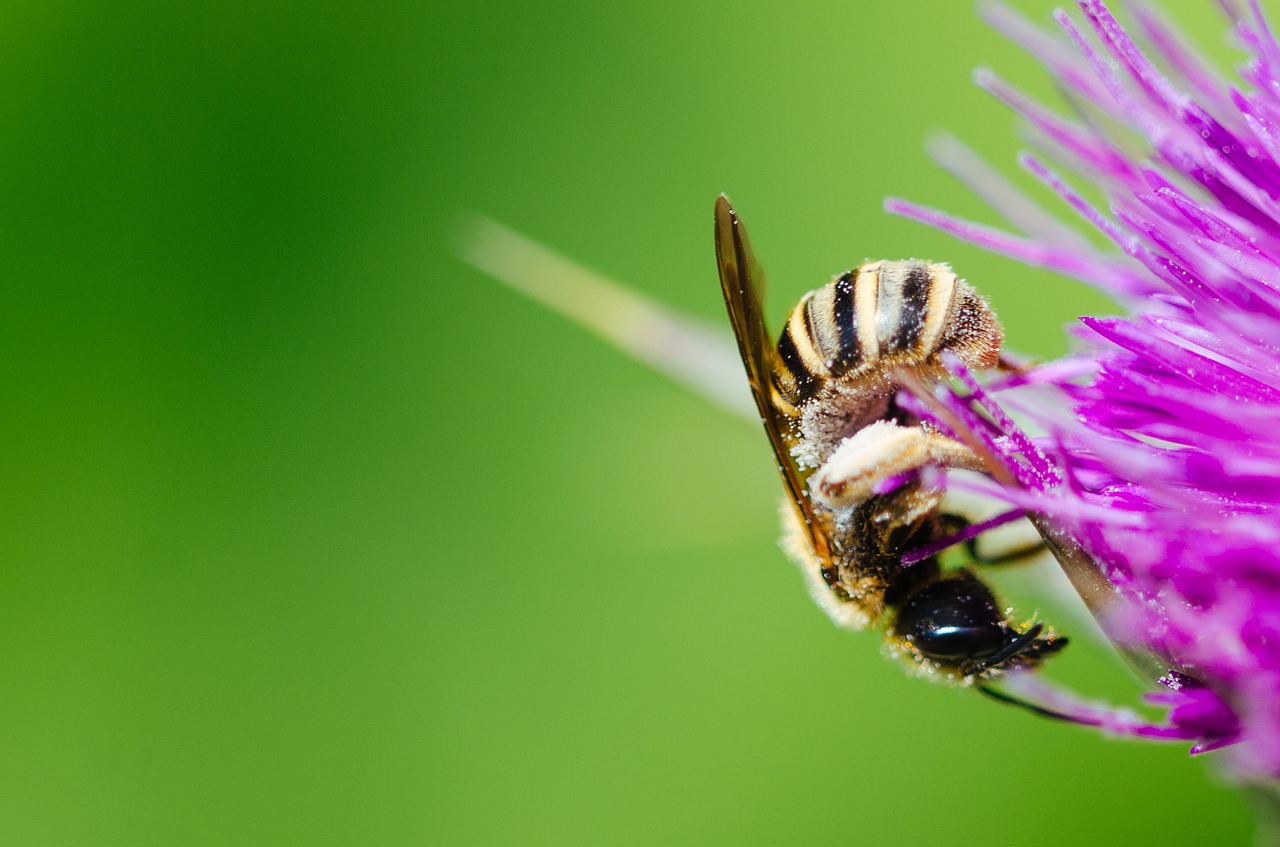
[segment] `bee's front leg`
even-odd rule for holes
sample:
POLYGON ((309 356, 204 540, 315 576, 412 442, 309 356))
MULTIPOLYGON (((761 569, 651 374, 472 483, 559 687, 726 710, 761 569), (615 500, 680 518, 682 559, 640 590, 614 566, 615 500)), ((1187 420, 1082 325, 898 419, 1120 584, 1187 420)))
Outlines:
POLYGON ((811 477, 810 486, 813 498, 834 511, 851 508, 872 497, 877 485, 887 479, 931 465, 968 470, 983 470, 984 464, 970 448, 951 438, 918 426, 903 426, 883 420, 868 425, 842 441, 826 461, 811 477))

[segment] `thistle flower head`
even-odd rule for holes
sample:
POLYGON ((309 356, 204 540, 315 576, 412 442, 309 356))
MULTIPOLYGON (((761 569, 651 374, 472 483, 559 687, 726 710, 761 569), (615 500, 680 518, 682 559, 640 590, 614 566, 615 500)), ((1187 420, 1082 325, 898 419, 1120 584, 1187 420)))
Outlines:
MULTIPOLYGON (((1020 162, 1111 245, 1105 250, 1028 199, 954 139, 935 141, 932 152, 1020 231, 1015 233, 961 220, 902 200, 887 200, 886 207, 996 252, 1078 279, 1111 295, 1127 311, 1123 317, 1085 317, 1073 330, 1080 344, 1076 355, 980 383, 955 356, 943 357, 954 382, 940 386, 906 374, 898 400, 901 410, 961 441, 978 456, 987 475, 945 481, 1007 500, 1014 509, 904 555, 906 567, 1023 513, 1029 516, 1104 629, 1153 685, 1147 701, 1166 711, 1164 723, 1151 724, 1130 711, 1092 704, 1029 673, 1011 672, 992 695, 1116 734, 1193 741, 1192 753, 1221 749, 1235 777, 1271 781, 1280 776, 1280 47, 1254 0, 1245 14, 1223 0, 1235 38, 1249 56, 1237 82, 1224 81, 1154 13, 1134 4, 1132 36, 1100 0, 1082 0, 1080 20, 1058 11, 1056 34, 1039 30, 1000 5, 985 9, 992 24, 1043 61, 1069 99, 1074 118, 1062 117, 985 70, 976 81, 1023 116, 1041 155, 1023 154, 1020 162), (1084 199, 1105 196, 1105 210, 1084 199)), ((587 326, 631 354, 750 419, 736 346, 716 331, 610 282, 484 218, 469 225, 460 249, 470 262, 587 326)), ((880 479, 874 493, 883 494, 915 477, 912 472, 880 479)), ((931 481, 944 479, 938 468, 924 468, 931 481)))
POLYGON ((953 143, 938 148, 942 161, 964 176, 1023 232, 1015 234, 970 223, 904 201, 889 200, 888 208, 1017 259, 1080 279, 1114 296, 1128 312, 1123 318, 1082 317, 1079 354, 981 387, 953 362, 960 389, 915 392, 923 414, 984 449, 1000 496, 1028 510, 1057 544, 1068 570, 1114 640, 1163 674, 1164 690, 1149 699, 1168 710, 1163 727, 1127 727, 1140 734, 1197 739, 1196 752, 1229 745, 1228 761, 1238 777, 1280 776, 1280 47, 1257 6, 1230 16, 1233 33, 1249 55, 1238 84, 1221 80, 1152 12, 1135 7, 1137 41, 1099 0, 1085 0, 1082 25, 1059 11, 1059 37, 1038 31, 1001 7, 987 10, 993 23, 1042 59, 1075 105, 1076 119, 1060 117, 985 71, 977 81, 1022 114, 1054 168, 1038 155, 1023 155, 1021 164, 1112 243, 1101 251, 1001 183, 953 143), (1007 411, 1021 412, 1047 434, 1033 439, 1013 423, 1007 411), (1083 181, 1108 202, 1105 211, 1087 202, 1075 186, 1083 181), (1104 590, 1082 585, 1095 565, 1104 590))

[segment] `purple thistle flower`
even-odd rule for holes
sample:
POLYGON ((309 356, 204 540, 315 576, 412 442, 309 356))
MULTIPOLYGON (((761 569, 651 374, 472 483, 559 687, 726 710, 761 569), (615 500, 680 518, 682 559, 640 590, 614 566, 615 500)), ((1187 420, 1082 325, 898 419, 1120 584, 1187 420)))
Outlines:
MULTIPOLYGON (((1157 725, 1128 710, 1088 702, 1032 673, 1011 673, 1000 680, 1004 694, 1046 712, 1117 735, 1193 742, 1192 753, 1219 750, 1235 778, 1266 783, 1280 776, 1280 47, 1254 1, 1247 14, 1228 8, 1234 34, 1249 54, 1240 90, 1222 81, 1152 11, 1131 7, 1145 53, 1100 1, 1081 1, 1086 27, 1058 11, 1059 35, 1039 30, 1002 5, 985 9, 992 24, 1044 62, 1081 118, 1064 119, 985 70, 976 81, 1023 116, 1046 160, 1024 153, 1020 163, 1114 245, 1105 251, 1032 202, 954 139, 935 140, 931 152, 1022 232, 1006 232, 893 198, 885 207, 998 253, 1078 279, 1111 295, 1128 311, 1124 318, 1081 318, 1078 353, 981 384, 954 356, 944 361, 953 383, 934 386, 904 373, 900 406, 968 444, 986 462, 986 477, 953 475, 944 484, 1005 500, 1010 509, 904 556, 906 566, 1025 514, 1036 524, 1076 590, 1152 689, 1146 700, 1166 713, 1157 725), (1072 185, 1078 179, 1109 201, 1103 212, 1072 185)), ((476 217, 463 231, 459 249, 468 261, 597 332, 612 343, 753 422, 735 344, 718 328, 666 309, 486 219, 476 217)), ((880 480, 874 493, 883 494, 916 477, 911 473, 880 480)), ((940 469, 925 468, 931 483, 945 481, 940 469)))
POLYGON ((1062 38, 1040 32, 1001 6, 987 10, 993 24, 1042 59, 1086 120, 1060 118, 989 73, 979 72, 976 81, 1026 118, 1040 147, 1108 199, 1105 213, 1088 203, 1067 178, 1033 155, 1023 155, 1021 164, 1115 245, 1101 252, 1022 198, 953 143, 935 152, 1024 231, 1015 236, 896 199, 885 207, 997 252, 1080 279, 1109 293, 1128 310, 1125 318, 1082 318, 1080 354, 982 387, 954 360, 955 387, 908 386, 918 411, 989 456, 991 484, 977 483, 1031 514, 1109 635, 1164 690, 1147 698, 1167 711, 1167 724, 1153 727, 1121 712, 1091 707, 1033 677, 1013 681, 1018 693, 1083 722, 1124 734, 1195 739, 1194 753, 1229 745, 1226 762, 1238 778, 1280 777, 1280 48, 1254 0, 1247 15, 1230 10, 1235 35, 1249 54, 1240 89, 1220 80, 1151 11, 1133 10, 1147 49, 1141 49, 1101 1, 1081 2, 1087 28, 1058 11, 1062 38), (1031 439, 1005 410, 1035 422, 1046 435, 1031 439), (1145 153, 1133 155, 1134 138, 1145 140, 1145 153))

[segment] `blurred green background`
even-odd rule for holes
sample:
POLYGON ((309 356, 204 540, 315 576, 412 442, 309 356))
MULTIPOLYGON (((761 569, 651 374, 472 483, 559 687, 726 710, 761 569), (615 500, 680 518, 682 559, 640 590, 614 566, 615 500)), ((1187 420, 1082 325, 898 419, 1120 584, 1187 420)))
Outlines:
MULTIPOLYGON (((1045 357, 1065 350, 1061 325, 1102 302, 1078 286, 979 252, 879 210, 886 193, 989 219, 978 202, 925 160, 923 138, 947 127, 1012 172, 1012 116, 968 83, 972 67, 987 62, 1044 96, 1052 89, 1031 61, 986 28, 964 2, 689 5, 665 0, 618 6, 588 2, 111 4, 43 1, 0 6, 0 412, 4 429, 0 602, 0 843, 16 845, 624 844, 1241 843, 1251 831, 1242 802, 1181 749, 1115 742, 909 678, 880 655, 877 635, 838 632, 812 603, 775 545, 777 484, 762 436, 456 260, 451 240, 459 215, 478 210, 687 312, 722 321, 710 241, 712 197, 730 191, 771 274, 773 311, 864 256, 947 258, 993 299, 1015 348, 1045 357)), ((1104 652, 1079 642, 1057 673, 1094 695, 1133 696, 1104 652)), ((1234 63, 1209 0, 1173 10, 1213 56, 1234 63)), ((1048 4, 1023 0, 1017 6, 1047 22, 1048 4)))

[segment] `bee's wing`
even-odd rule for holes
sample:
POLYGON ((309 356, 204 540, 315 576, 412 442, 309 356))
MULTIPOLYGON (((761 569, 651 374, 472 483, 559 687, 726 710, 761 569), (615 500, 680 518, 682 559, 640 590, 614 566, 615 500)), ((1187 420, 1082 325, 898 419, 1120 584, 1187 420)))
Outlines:
POLYGON ((745 228, 726 195, 720 194, 715 203, 715 228, 716 252, 723 295, 759 414, 768 435, 787 493, 805 530, 814 553, 823 561, 830 560, 830 545, 814 514, 811 503, 804 492, 802 482, 785 444, 780 422, 771 402, 771 389, 773 346, 763 317, 762 304, 765 283, 763 274, 751 250, 745 228))

